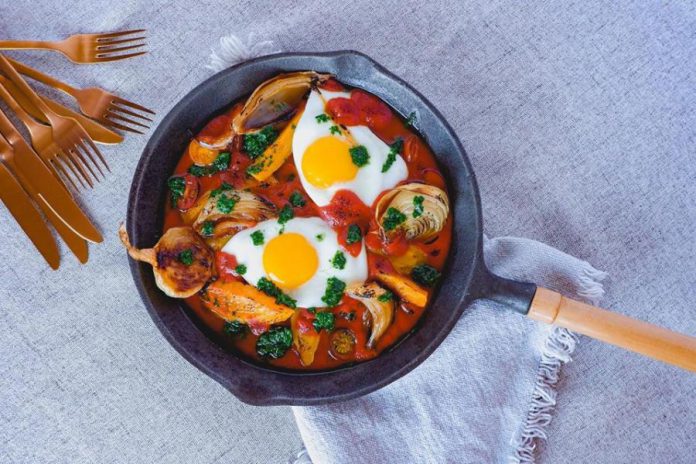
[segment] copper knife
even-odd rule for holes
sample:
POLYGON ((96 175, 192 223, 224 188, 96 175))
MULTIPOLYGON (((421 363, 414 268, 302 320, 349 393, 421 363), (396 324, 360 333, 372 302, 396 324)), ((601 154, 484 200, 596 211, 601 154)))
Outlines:
POLYGON ((103 239, 99 232, 75 201, 70 193, 26 142, 15 128, 2 110, 0 110, 0 132, 12 146, 15 156, 8 156, 5 161, 26 185, 30 186, 37 194, 37 200, 52 210, 61 221, 79 236, 94 243, 100 243, 103 239))
MULTIPOLYGON (((43 202, 35 190, 30 185, 22 180, 22 176, 12 171, 12 168, 3 164, 3 167, 13 175, 17 179, 31 199, 35 201, 56 231, 63 239, 70 249, 82 264, 86 263, 88 259, 88 251, 87 242, 68 227, 63 222, 55 213, 54 211, 43 202)), ((3 159, 16 155, 12 146, 1 134, 0 136, 0 155, 3 159)))
MULTIPOLYGON (((76 120, 85 130, 95 142, 106 144, 117 144, 123 141, 123 136, 88 118, 44 96, 40 96, 45 103, 55 112, 61 116, 72 118, 76 120)), ((50 124, 42 113, 16 85, 4 76, 0 76, 0 83, 6 87, 18 104, 22 106, 24 110, 37 120, 43 123, 50 124)))
POLYGON ((58 269, 60 262, 60 255, 54 239, 43 219, 17 180, 11 173, 4 163, 0 163, 0 198, 37 249, 52 269, 58 269))

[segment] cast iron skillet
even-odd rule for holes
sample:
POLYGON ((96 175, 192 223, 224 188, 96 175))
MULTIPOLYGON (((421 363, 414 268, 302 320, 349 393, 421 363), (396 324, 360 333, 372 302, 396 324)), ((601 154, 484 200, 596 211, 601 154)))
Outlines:
MULTIPOLYGON (((244 402, 257 405, 312 405, 351 399, 378 389, 403 376, 427 358, 444 339, 472 300, 484 297, 495 300, 520 313, 527 314, 534 298, 533 318, 559 323, 565 313, 579 311, 604 311, 564 299, 557 294, 528 283, 515 282, 494 275, 487 270, 482 257, 482 220, 479 194, 474 174, 465 151, 453 130, 438 111, 416 90, 365 55, 352 50, 327 53, 283 53, 255 59, 220 72, 195 88, 178 103, 162 121, 145 148, 134 176, 128 204, 127 230, 135 247, 151 247, 161 236, 166 182, 193 135, 212 117, 240 98, 251 93, 258 84, 280 72, 312 70, 334 74, 343 83, 366 90, 378 96, 403 115, 416 111, 418 129, 432 148, 447 179, 454 222, 452 245, 441 284, 415 331, 375 359, 346 368, 321 372, 291 372, 255 365, 220 347, 195 318, 183 302, 166 296, 156 287, 151 266, 130 260, 131 271, 141 296, 157 327, 177 351, 194 365, 228 389, 244 402)), ((690 366, 696 369, 696 344, 691 338, 693 352, 690 366)), ((566 321, 565 325, 581 332, 583 328, 566 321)), ((591 333, 599 339, 601 334, 591 333)))

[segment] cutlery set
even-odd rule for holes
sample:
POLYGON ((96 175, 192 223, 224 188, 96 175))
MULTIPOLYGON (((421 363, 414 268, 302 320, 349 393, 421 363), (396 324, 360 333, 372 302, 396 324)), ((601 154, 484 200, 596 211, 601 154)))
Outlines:
MULTIPOLYGON (((61 255, 48 225, 49 223, 82 264, 88 260, 87 242, 100 243, 103 237, 76 202, 68 186, 75 192, 95 185, 110 169, 96 144, 119 144, 124 137, 116 131, 140 133, 146 130, 154 112, 100 88, 77 88, 10 58, 0 53, 0 98, 26 128, 30 141, 25 140, 3 109, 0 109, 0 198, 51 268, 58 269, 61 255), (37 93, 22 76, 30 78, 68 94, 76 100, 80 113, 37 93)), ((101 63, 121 60, 145 54, 144 29, 111 33, 75 35, 59 42, 17 41, 0 41, 0 49, 46 49, 60 52, 76 63, 101 63)))

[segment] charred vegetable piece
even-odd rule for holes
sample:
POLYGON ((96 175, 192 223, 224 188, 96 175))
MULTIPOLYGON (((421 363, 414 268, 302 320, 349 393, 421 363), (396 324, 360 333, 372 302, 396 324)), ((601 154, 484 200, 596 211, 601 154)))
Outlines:
MULTIPOLYGON (((268 147, 264 149, 247 171, 258 181, 264 181, 281 167, 281 166, 292 153, 292 141, 296 125, 303 113, 303 109, 299 109, 296 113, 286 127, 282 130, 277 138, 268 147)), ((248 134, 245 138, 246 145, 246 138, 250 136, 248 134)))
POLYGON ((327 80, 331 76, 310 71, 308 72, 296 72, 277 75, 258 86, 246 102, 239 115, 233 119, 233 128, 237 133, 244 134, 265 126, 289 114, 296 109, 312 86, 327 80))
POLYGON ((202 295, 202 301, 206 307, 226 321, 237 321, 248 325, 253 334, 258 334, 267 330, 270 325, 286 321, 295 313, 291 308, 277 303, 275 299, 250 285, 237 281, 223 281, 219 280, 210 284, 202 295))
MULTIPOLYGON (((236 134, 233 128, 233 120, 241 111, 241 105, 236 105, 226 113, 213 118, 197 135, 196 139, 203 148, 214 149, 223 149, 232 142, 236 134)), ((204 165, 209 163, 200 163, 204 165)))
POLYGON ((262 334, 257 341, 256 346, 256 353, 262 358, 266 358, 277 359, 282 357, 292 345, 292 333, 290 329, 286 327, 276 327, 271 329, 267 332, 262 334))
POLYGON ((426 240, 435 236, 442 230, 449 214, 449 203, 447 195, 442 189, 429 185, 417 183, 411 183, 400 185, 384 194, 377 203, 375 210, 375 221, 379 225, 382 236, 392 238, 400 233, 404 234, 407 240, 419 239, 426 240))
POLYGON ((203 288, 212 275, 213 253, 199 236, 189 227, 176 227, 168 229, 154 247, 149 249, 138 249, 132 246, 124 225, 119 230, 120 239, 131 257, 136 260, 146 262, 152 265, 157 285, 166 295, 176 298, 186 298, 193 295, 203 288))
POLYGON ((347 295, 363 303, 370 313, 372 321, 372 327, 370 336, 366 347, 373 348, 392 322, 394 315, 394 302, 389 291, 383 288, 376 283, 357 284, 347 287, 347 295), (388 299, 384 295, 389 295, 388 299))
POLYGON ((312 314, 306 310, 302 309, 295 312, 291 319, 291 326, 293 334, 293 343, 295 348, 299 354, 301 362, 304 366, 310 366, 313 362, 316 351, 319 345, 320 337, 319 333, 315 331, 312 325, 312 314))
POLYGON ((411 244, 402 255, 390 255, 389 260, 397 271, 402 274, 409 275, 414 268, 426 262, 427 256, 425 252, 418 246, 411 244))
POLYGON ((428 292, 413 281, 407 277, 395 274, 390 274, 379 272, 375 278, 388 287, 394 292, 403 300, 416 306, 423 307, 427 304, 428 292))
POLYGON ((340 359, 347 359, 355 352, 356 338, 353 332, 348 329, 339 329, 332 333, 330 340, 330 352, 336 357, 340 359))
POLYGON ((172 205, 181 211, 186 211, 194 205, 198 197, 199 191, 199 184, 197 179, 191 175, 187 174, 182 176, 177 176, 171 177, 168 181, 168 186, 170 190, 170 196, 172 201, 172 205))

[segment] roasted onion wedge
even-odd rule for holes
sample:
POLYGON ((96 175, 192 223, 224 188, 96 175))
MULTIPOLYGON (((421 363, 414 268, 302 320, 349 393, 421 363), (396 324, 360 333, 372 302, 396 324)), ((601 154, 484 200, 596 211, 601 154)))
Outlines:
POLYGON ((426 307, 428 296, 428 291, 417 284, 412 280, 404 276, 396 274, 390 274, 382 272, 378 272, 375 277, 383 284, 395 293, 404 301, 419 307, 426 307))
POLYGON ((295 311, 291 318, 291 327, 293 334, 293 344, 299 355, 302 365, 308 366, 313 363, 315 354, 320 342, 320 335, 313 326, 310 313, 305 309, 300 309, 295 311))
POLYGON ((238 281, 227 281, 217 280, 209 285, 202 294, 202 301, 206 307, 226 321, 237 321, 248 325, 253 334, 258 335, 268 330, 270 325, 286 321, 291 318, 295 311, 289 307, 276 303, 275 298, 267 295, 254 287, 238 281))
POLYGON ((120 226, 119 237, 133 259, 152 264, 157 286, 168 296, 176 298, 187 298, 201 290, 211 277, 214 258, 212 252, 198 234, 191 227, 176 227, 168 229, 153 248, 147 249, 138 249, 132 246, 124 225, 120 226))
POLYGON ((324 81, 331 76, 310 71, 306 72, 296 72, 277 75, 258 86, 248 99, 240 113, 233 119, 233 128, 236 133, 243 134, 259 129, 289 114, 297 107, 313 85, 324 81))
POLYGON ((372 326, 370 336, 366 347, 373 348, 392 322, 394 315, 394 302, 389 292, 376 283, 371 283, 351 284, 346 290, 346 294, 364 304, 370 313, 372 321, 372 326))
POLYGON ((426 240, 433 237, 442 230, 449 214, 449 203, 447 195, 441 188, 419 183, 410 183, 398 186, 384 194, 377 203, 375 210, 375 219, 380 228, 380 232, 383 237, 389 238, 403 231, 407 240, 417 239, 426 240))

